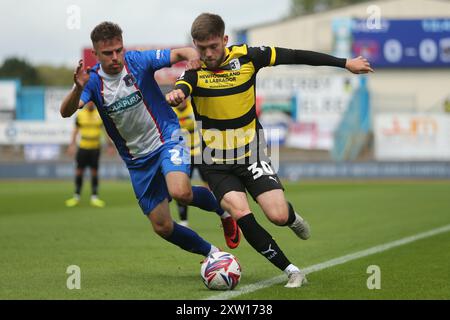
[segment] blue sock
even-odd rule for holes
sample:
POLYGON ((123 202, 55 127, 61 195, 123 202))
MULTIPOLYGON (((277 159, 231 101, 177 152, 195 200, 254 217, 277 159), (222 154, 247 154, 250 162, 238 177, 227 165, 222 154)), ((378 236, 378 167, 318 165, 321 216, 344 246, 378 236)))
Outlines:
POLYGON ((216 212, 219 216, 223 216, 224 210, 220 206, 216 199, 212 193, 208 188, 201 186, 192 186, 193 198, 192 202, 189 205, 197 207, 206 211, 212 211, 216 212))
POLYGON ((207 242, 202 238, 194 231, 186 227, 180 225, 173 221, 173 232, 169 237, 164 239, 170 242, 189 252, 200 254, 204 256, 208 255, 211 249, 211 244, 207 242))

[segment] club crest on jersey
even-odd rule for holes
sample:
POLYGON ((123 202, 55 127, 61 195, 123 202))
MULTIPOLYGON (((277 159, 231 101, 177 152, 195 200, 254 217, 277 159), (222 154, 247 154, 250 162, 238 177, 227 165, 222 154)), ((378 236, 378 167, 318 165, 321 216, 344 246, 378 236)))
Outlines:
POLYGON ((233 70, 240 70, 241 66, 239 60, 239 59, 235 58, 237 59, 232 59, 229 64, 232 71, 233 70))
POLYGON ((136 82, 136 80, 133 74, 131 73, 130 73, 126 75, 123 79, 127 87, 129 87, 133 86, 136 82))

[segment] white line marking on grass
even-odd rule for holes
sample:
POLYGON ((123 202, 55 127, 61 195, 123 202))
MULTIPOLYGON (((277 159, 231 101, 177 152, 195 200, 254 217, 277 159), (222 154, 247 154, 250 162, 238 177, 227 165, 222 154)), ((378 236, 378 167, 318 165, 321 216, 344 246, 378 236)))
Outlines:
MULTIPOLYGON (((392 248, 408 244, 412 242, 450 231, 450 224, 445 226, 394 241, 376 246, 370 248, 333 259, 301 269, 307 274, 318 271, 348 262, 354 260, 388 250, 392 248)), ((205 299, 207 300, 227 300, 238 296, 256 291, 288 280, 286 276, 287 275, 283 274, 282 275, 265 280, 252 284, 244 286, 237 290, 229 291, 216 295, 211 296, 205 299)))

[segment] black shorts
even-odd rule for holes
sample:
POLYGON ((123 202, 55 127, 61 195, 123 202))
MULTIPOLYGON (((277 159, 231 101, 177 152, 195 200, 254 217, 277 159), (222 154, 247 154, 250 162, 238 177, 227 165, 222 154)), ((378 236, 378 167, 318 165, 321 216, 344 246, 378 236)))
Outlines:
POLYGON ((204 174, 202 165, 198 164, 193 164, 191 163, 190 169, 190 173, 189 178, 192 178, 194 170, 197 169, 197 170, 202 181, 203 181, 207 182, 206 177, 206 175, 204 174))
POLYGON ((255 201, 258 196, 265 192, 278 189, 284 190, 284 189, 277 175, 274 171, 269 162, 263 161, 259 161, 250 165, 246 164, 222 164, 202 165, 202 170, 205 175, 210 188, 220 204, 220 202, 225 194, 231 191, 235 191, 244 192, 248 191, 255 201))
POLYGON ((85 169, 83 168, 89 167, 93 169, 98 169, 100 153, 100 149, 85 149, 79 148, 76 155, 77 169, 85 169))

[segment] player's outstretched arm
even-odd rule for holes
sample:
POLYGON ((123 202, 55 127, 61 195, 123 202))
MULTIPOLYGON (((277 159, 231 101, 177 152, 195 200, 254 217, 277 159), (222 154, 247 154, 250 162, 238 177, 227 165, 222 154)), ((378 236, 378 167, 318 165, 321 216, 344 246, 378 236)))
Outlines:
POLYGON ((169 105, 173 107, 175 107, 182 103, 186 98, 185 94, 184 93, 181 89, 175 89, 166 94, 166 100, 169 105))
POLYGON ((181 61, 187 61, 186 70, 197 70, 201 68, 201 64, 200 57, 199 53, 194 49, 190 47, 184 47, 186 48, 182 48, 172 49, 170 55, 170 61, 171 65, 181 61))
POLYGON ((360 74, 374 71, 370 66, 368 60, 360 56, 356 58, 352 59, 339 58, 334 56, 314 51, 281 48, 275 47, 275 57, 273 65, 288 64, 303 64, 315 66, 331 66, 345 68, 353 73, 360 74))
POLYGON ((375 71, 371 68, 370 64, 367 59, 360 56, 358 57, 353 59, 347 59, 345 66, 346 69, 355 74, 363 74, 375 71))
POLYGON ((84 66, 83 60, 80 60, 73 77, 75 85, 69 94, 66 96, 61 105, 60 110, 62 117, 69 117, 75 113, 77 109, 85 104, 80 99, 82 93, 85 86, 89 80, 89 74, 90 68, 84 71, 83 64, 84 66))

